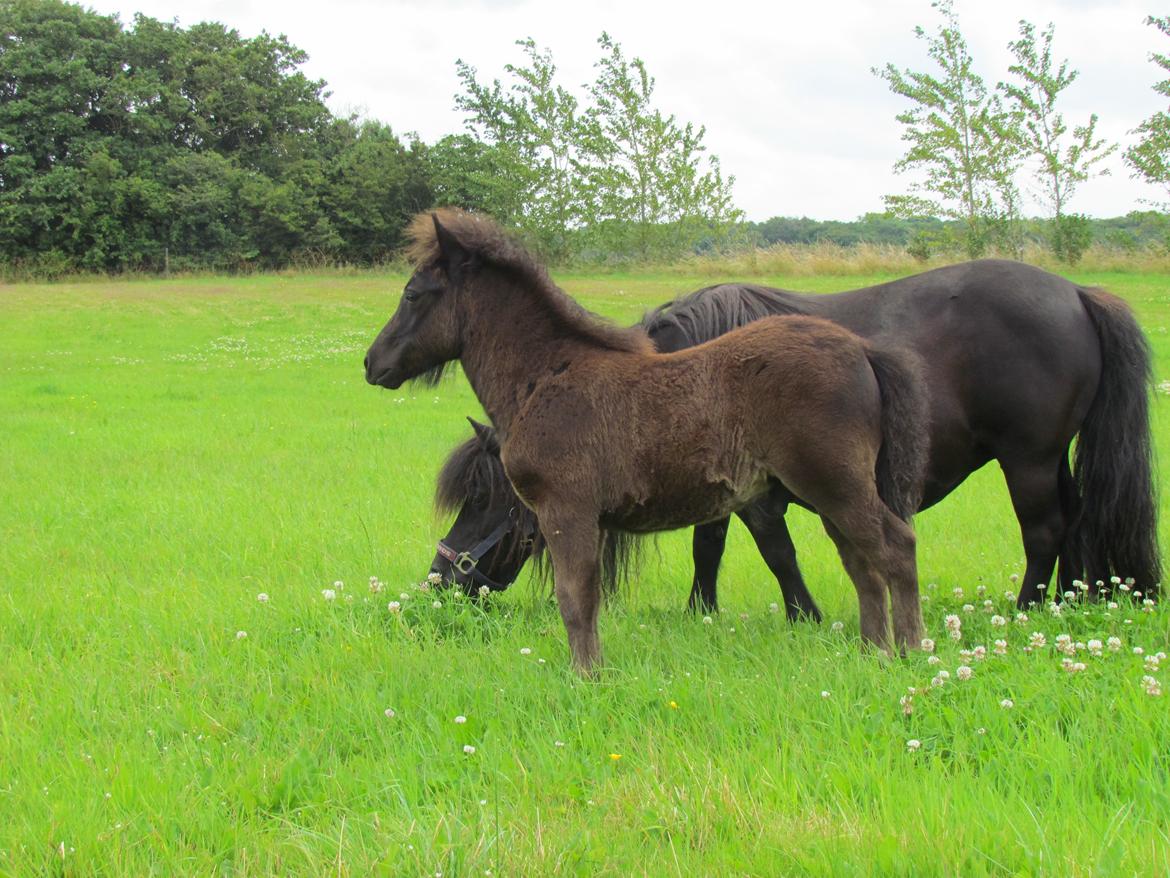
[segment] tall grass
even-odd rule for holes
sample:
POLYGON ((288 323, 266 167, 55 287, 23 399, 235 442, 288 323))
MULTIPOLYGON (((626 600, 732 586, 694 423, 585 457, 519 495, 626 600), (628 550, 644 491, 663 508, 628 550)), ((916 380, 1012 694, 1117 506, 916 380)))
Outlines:
MULTIPOLYGON (((1170 652, 1170 611, 1127 597, 1116 606, 1079 605, 1018 620, 1006 594, 1023 563, 1018 531, 999 472, 987 467, 917 521, 927 623, 937 656, 884 661, 859 648, 856 598, 814 516, 789 516, 804 570, 828 621, 790 627, 773 608, 779 591, 743 528, 732 527, 720 588, 724 611, 707 621, 682 612, 691 573, 688 534, 660 536, 634 589, 605 608, 601 627, 608 669, 589 682, 569 672, 563 627, 548 594, 527 578, 483 606, 419 587, 441 528, 429 511, 435 473, 480 407, 458 373, 432 390, 375 391, 361 380, 361 353, 395 304, 402 276, 321 274, 12 286, 0 290, 0 871, 4 875, 873 875, 1162 875, 1170 873, 1170 710, 1144 677, 1170 684, 1162 652, 1170 652), (961 640, 947 636, 948 614, 961 618, 961 640), (1069 634, 1073 656, 1057 650, 1057 635, 1069 634)), ((676 272, 557 275, 584 303, 623 323, 707 278, 676 272)), ((1159 380, 1170 378, 1170 307, 1164 275, 1077 273, 1078 281, 1107 285, 1133 302, 1152 340, 1159 380)), ((763 274, 774 285, 824 291, 888 278, 763 274)), ((1155 445, 1170 460, 1170 398, 1156 397, 1155 445)))

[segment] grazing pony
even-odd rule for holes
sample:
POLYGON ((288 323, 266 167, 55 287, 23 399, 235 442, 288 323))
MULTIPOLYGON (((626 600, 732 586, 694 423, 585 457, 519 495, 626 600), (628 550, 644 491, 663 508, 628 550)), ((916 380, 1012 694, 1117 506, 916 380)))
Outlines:
POLYGON ((575 666, 586 673, 602 659, 597 631, 604 530, 646 533, 720 519, 767 494, 794 496, 819 514, 858 593, 862 637, 882 650, 917 648, 923 635, 913 533, 905 521, 920 504, 926 455, 926 398, 916 357, 880 348, 825 320, 802 316, 765 318, 700 346, 672 354, 658 354, 643 330, 617 328, 588 313, 552 283, 543 267, 489 219, 458 210, 416 217, 410 229, 415 268, 395 312, 370 347, 365 363, 367 382, 395 389, 408 379, 437 374, 456 358, 499 433, 502 464, 517 494, 536 515, 552 559, 555 592, 575 666))

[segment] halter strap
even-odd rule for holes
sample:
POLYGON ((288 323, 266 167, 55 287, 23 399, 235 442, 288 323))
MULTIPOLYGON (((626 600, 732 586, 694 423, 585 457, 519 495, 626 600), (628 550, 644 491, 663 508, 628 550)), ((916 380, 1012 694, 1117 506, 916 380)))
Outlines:
POLYGON ((514 506, 506 518, 486 537, 468 551, 458 552, 442 540, 437 541, 437 552, 450 562, 460 574, 471 577, 480 584, 486 586, 492 591, 502 591, 507 589, 513 580, 503 583, 493 580, 478 569, 478 563, 484 555, 500 542, 506 534, 514 528, 516 523, 516 511, 514 506))

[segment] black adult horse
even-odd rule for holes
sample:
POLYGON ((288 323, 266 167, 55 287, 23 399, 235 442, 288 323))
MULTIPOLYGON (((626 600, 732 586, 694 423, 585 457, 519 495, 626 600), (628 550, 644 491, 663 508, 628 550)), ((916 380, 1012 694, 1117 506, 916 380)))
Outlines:
MULTIPOLYGON (((1107 582, 1111 574, 1134 578, 1146 594, 1155 594, 1160 576, 1155 524, 1148 415, 1149 357, 1145 339, 1124 302, 1101 291, 1079 287, 1039 269, 1012 262, 987 260, 941 269, 878 286, 838 294, 808 295, 734 283, 704 289, 651 311, 641 322, 660 351, 679 351, 771 314, 809 314, 827 318, 864 336, 916 351, 925 363, 931 401, 931 452, 923 507, 939 501, 983 464, 995 458, 1003 469, 1024 539, 1026 569, 1019 597, 1021 607, 1041 600, 1058 559, 1060 592, 1070 589, 1075 578, 1107 582), (1078 436, 1074 462, 1070 468, 1069 445, 1078 436)), ((739 512, 780 583, 789 617, 820 615, 802 579, 784 517, 788 499, 771 495, 739 512)), ((500 513, 472 502, 446 539, 451 544, 483 547, 483 535, 494 534, 502 547, 489 558, 511 582, 527 555, 516 551, 500 513)), ((727 519, 695 527, 691 607, 715 608, 717 574, 728 526, 727 519)), ((492 440, 484 431, 463 453, 491 457, 492 440)), ((448 478, 447 509, 462 508, 455 479, 448 478)), ((500 485, 495 500, 506 511, 517 503, 500 485)), ((502 478, 502 469, 481 463, 477 475, 502 478)), ((441 553, 432 568, 454 577, 441 553)), ((471 581, 471 559, 464 559, 460 581, 471 581)))
MULTIPOLYGON (((1075 578, 1108 584, 1111 576, 1132 577, 1146 595, 1156 594, 1160 579, 1148 405, 1151 373, 1147 342, 1126 302, 1101 290, 1082 287, 1035 267, 1003 260, 984 260, 938 269, 881 285, 836 294, 808 295, 748 285, 723 285, 699 291, 648 313, 642 324, 661 350, 691 346, 769 314, 803 314, 826 318, 880 344, 911 349, 923 360, 930 399, 930 454, 922 509, 940 501, 987 461, 996 460, 1002 468, 1023 538, 1026 566, 1018 598, 1020 608, 1042 601, 1058 559, 1060 592, 1069 591, 1075 578), (1077 439, 1071 467, 1069 446, 1077 439)), ((775 547, 770 559, 786 594, 805 592, 781 508, 753 529, 757 542, 775 547)), ((715 578, 728 523, 724 520, 695 529, 696 574, 692 595, 713 606, 715 599, 715 578)))

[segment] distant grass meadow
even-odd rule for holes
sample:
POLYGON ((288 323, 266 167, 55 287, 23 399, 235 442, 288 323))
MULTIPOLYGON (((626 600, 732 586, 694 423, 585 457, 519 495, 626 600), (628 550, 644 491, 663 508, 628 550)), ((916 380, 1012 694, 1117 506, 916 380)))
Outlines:
MULTIPOLYGON (((444 525, 430 512, 434 477, 449 448, 470 434, 464 416, 482 413, 460 373, 433 389, 374 390, 361 377, 362 354, 397 302, 402 275, 340 274, 0 286, 0 875, 616 875, 941 875, 1100 876, 1170 874, 1170 692, 1170 658, 1170 609, 1127 601, 1017 619, 1006 593, 1023 565, 1019 536, 998 468, 989 466, 917 522, 927 624, 938 650, 890 662, 860 650, 855 594, 815 517, 796 511, 790 518, 808 580, 828 620, 791 627, 770 608, 780 594, 742 527, 733 526, 720 586, 724 611, 709 621, 683 613, 690 575, 689 531, 659 537, 636 584, 602 613, 607 670, 590 682, 574 676, 556 607, 528 576, 484 606, 418 589, 444 525), (962 618, 962 640, 947 637, 945 615, 962 618), (1073 657, 1058 652, 1059 634, 1071 635, 1073 657)), ((587 306, 619 321, 717 278, 669 272, 557 276, 587 306)), ((1170 274, 1113 272, 1074 276, 1109 288, 1133 303, 1155 349, 1157 381, 1170 381, 1170 274)), ((1170 395, 1154 395, 1164 526, 1169 523, 1170 395)), ((809 291, 844 290, 884 276, 763 275, 762 282, 809 291)))

